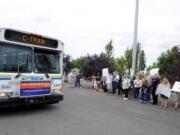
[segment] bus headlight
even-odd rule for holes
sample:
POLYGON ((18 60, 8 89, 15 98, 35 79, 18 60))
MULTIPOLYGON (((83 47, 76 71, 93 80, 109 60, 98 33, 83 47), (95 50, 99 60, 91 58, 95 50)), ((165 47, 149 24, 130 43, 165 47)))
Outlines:
POLYGON ((54 92, 55 93, 61 94, 61 89, 55 89, 54 92))
POLYGON ((5 97, 6 95, 6 93, 4 92, 0 92, 0 97, 5 97))

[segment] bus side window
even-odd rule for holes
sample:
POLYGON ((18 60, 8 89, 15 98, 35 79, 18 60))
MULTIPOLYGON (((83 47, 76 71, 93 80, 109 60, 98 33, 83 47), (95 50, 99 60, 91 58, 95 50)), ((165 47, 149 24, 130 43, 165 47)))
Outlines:
POLYGON ((3 54, 1 55, 0 56, 0 72, 2 72, 4 70, 4 66, 6 63, 5 55, 3 54))

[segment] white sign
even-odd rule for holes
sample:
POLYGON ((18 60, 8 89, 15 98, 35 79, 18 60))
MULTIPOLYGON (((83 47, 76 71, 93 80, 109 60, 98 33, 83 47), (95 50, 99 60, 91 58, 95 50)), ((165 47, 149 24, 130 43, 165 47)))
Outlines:
POLYGON ((179 92, 180 92, 180 81, 176 81, 174 85, 173 86, 172 91, 179 92))
POLYGON ((104 68, 102 71, 102 76, 107 77, 109 75, 108 68, 104 68))
POLYGON ((160 83, 157 89, 156 94, 161 94, 169 98, 171 94, 171 90, 168 86, 161 84, 160 83))

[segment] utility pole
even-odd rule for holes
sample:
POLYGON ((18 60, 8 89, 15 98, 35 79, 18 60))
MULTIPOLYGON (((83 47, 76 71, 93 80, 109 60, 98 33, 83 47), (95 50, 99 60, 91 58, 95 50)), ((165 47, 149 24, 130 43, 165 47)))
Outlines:
POLYGON ((135 76, 134 75, 136 71, 136 67, 137 63, 136 65, 137 53, 137 42, 138 44, 137 40, 138 28, 138 18, 139 4, 139 0, 136 0, 135 12, 135 16, 134 29, 134 33, 133 44, 133 48, 132 61, 131 76, 135 76))
POLYGON ((138 48, 137 53, 137 68, 136 66, 137 71, 140 71, 142 69, 140 68, 141 62, 141 46, 139 42, 137 48, 138 48))

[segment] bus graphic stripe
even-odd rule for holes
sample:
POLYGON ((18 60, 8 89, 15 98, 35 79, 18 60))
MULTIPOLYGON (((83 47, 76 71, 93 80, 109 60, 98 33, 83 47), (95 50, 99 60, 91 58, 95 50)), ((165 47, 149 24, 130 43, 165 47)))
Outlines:
POLYGON ((0 75, 0 80, 11 80, 11 76, 7 75, 0 75))
POLYGON ((52 78, 50 79, 57 80, 61 80, 63 78, 52 78))
POLYGON ((20 96, 35 96, 47 94, 50 94, 50 88, 38 88, 34 89, 21 89, 20 94, 20 96))
POLYGON ((11 78, 0 78, 0 80, 11 80, 11 78))
POLYGON ((50 88, 51 87, 51 83, 49 82, 39 82, 33 83, 35 82, 31 82, 29 83, 21 83, 21 84, 20 88, 23 89, 36 88, 50 88))
POLYGON ((20 96, 33 96, 37 95, 35 96, 46 94, 50 94, 51 86, 51 82, 49 81, 26 81, 28 82, 24 81, 26 82, 21 82, 20 87, 20 96))

